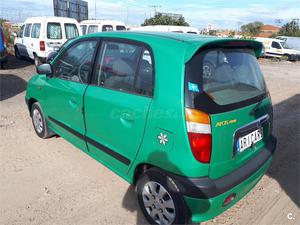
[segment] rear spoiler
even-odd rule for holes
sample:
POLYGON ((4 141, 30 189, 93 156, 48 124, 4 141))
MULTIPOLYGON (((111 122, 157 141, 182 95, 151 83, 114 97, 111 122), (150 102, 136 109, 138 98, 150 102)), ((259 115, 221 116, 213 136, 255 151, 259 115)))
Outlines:
POLYGON ((195 54, 201 51, 212 48, 242 48, 253 49, 257 58, 261 56, 263 45, 262 43, 254 40, 233 39, 227 39, 217 38, 212 41, 201 45, 201 43, 197 44, 196 43, 191 45, 190 48, 186 51, 185 58, 185 63, 189 61, 195 54))

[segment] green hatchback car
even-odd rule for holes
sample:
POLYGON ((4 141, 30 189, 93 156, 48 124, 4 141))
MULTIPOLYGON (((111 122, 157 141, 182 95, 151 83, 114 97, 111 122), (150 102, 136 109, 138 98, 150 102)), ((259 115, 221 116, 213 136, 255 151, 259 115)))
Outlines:
POLYGON ((258 42, 247 40, 224 39, 190 34, 141 32, 105 32, 78 37, 65 45, 50 64, 43 64, 38 67, 38 74, 32 77, 27 87, 26 100, 35 131, 40 138, 47 138, 56 134, 64 138, 135 186, 139 205, 149 223, 164 225, 206 221, 220 214, 233 205, 249 192, 262 177, 271 163, 276 146, 276 139, 272 134, 272 122, 273 118, 272 103, 257 61, 263 46, 258 42))

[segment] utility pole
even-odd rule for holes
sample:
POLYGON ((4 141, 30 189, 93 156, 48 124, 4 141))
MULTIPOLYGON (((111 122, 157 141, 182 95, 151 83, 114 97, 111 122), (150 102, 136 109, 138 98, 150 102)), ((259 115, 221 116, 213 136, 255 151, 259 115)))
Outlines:
MULTIPOLYGON (((154 17, 156 15, 158 7, 159 8, 161 8, 161 5, 151 5, 148 7, 153 8, 154 13, 154 17)), ((150 16, 151 18, 151 13, 150 16)))

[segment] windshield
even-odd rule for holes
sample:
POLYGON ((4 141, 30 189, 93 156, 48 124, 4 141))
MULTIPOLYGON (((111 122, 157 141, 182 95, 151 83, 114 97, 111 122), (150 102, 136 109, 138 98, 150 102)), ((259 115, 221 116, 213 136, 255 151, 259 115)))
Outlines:
POLYGON ((195 104, 199 104, 200 99, 204 100, 200 96, 206 95, 208 99, 220 107, 245 101, 262 95, 266 93, 266 89, 263 77, 253 50, 245 49, 223 49, 218 49, 207 50, 195 55, 186 65, 186 103, 188 107, 195 107, 195 104))
POLYGON ((65 24, 65 27, 66 39, 71 39, 79 36, 77 26, 74 24, 65 24))
POLYGON ((50 39, 62 39, 62 35, 60 23, 48 23, 47 28, 47 38, 50 39))
POLYGON ((285 42, 280 42, 283 48, 286 49, 290 49, 290 48, 286 42, 284 41, 285 42))

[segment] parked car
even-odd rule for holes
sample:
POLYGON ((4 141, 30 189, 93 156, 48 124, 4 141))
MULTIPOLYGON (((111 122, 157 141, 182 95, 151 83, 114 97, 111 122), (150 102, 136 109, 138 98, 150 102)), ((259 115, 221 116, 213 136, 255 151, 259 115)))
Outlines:
POLYGON ((270 165, 276 145, 276 139, 272 134, 273 117, 271 100, 256 58, 261 52, 262 44, 256 41, 197 36, 174 33, 136 32, 103 32, 79 37, 69 42, 50 64, 43 64, 38 67, 38 74, 32 77, 27 86, 26 100, 36 134, 42 138, 48 138, 55 134, 61 136, 132 184, 136 185, 138 202, 147 220, 152 224, 184 224, 190 221, 199 222, 210 219, 220 214, 232 206, 251 190, 262 177, 270 165), (203 67, 207 61, 213 62, 214 69, 209 76, 205 76, 203 67))
POLYGON ((0 25, 0 68, 2 69, 4 68, 4 64, 7 60, 6 42, 6 38, 5 37, 3 28, 0 25))
POLYGON ((23 25, 18 33, 14 43, 15 51, 15 56, 18 58, 22 57, 26 57, 34 60, 35 65, 37 66, 42 63, 45 62, 49 54, 59 47, 65 42, 70 39, 77 37, 81 34, 77 20, 69 18, 61 17, 33 17, 27 19, 23 25))
POLYGON ((147 31, 164 32, 169 32, 182 33, 199 34, 200 34, 199 30, 197 28, 184 26, 179 26, 161 25, 155 25, 151 26, 146 26, 134 27, 129 30, 136 31, 147 31))
POLYGON ((81 21, 80 24, 81 30, 83 35, 92 33, 108 31, 117 31, 126 30, 126 27, 124 23, 120 21, 110 20, 83 20, 85 21, 81 21))
POLYGON ((300 51, 293 49, 289 48, 289 47, 284 40, 269 38, 256 38, 256 40, 263 43, 264 47, 263 56, 273 57, 282 58, 280 57, 285 56, 287 57, 289 61, 294 61, 298 60, 299 57, 300 59, 300 51))

